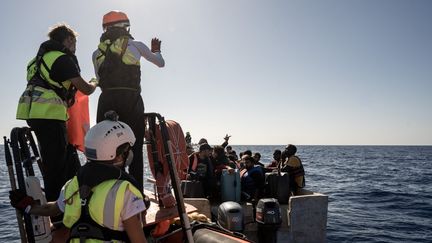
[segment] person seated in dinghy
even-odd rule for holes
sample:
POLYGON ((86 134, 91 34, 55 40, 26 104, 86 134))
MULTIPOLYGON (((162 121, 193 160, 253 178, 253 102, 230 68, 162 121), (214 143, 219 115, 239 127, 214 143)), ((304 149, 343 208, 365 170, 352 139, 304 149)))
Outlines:
POLYGON ((210 192, 213 191, 214 187, 216 183, 214 176, 213 164, 210 159, 210 155, 212 151, 212 147, 206 143, 203 143, 199 148, 199 152, 192 154, 189 158, 189 168, 188 179, 193 180, 201 181, 203 186, 203 190, 206 196, 210 196, 210 192))
POLYGON ((230 161, 226 155, 222 146, 214 146, 212 156, 212 161, 216 177, 219 181, 222 173, 222 170, 227 169, 229 173, 233 173, 237 167, 237 166, 234 162, 230 161))
POLYGON ((273 160, 270 164, 266 166, 266 168, 273 169, 277 169, 277 168, 279 165, 281 160, 281 156, 282 154, 281 150, 277 149, 275 151, 274 149, 273 156, 273 160))
POLYGON ((214 172, 216 183, 215 190, 211 192, 213 193, 212 197, 215 198, 220 198, 221 186, 221 178, 223 170, 227 170, 227 172, 231 174, 234 173, 237 168, 236 164, 228 159, 225 153, 224 148, 224 147, 218 145, 213 147, 213 150, 211 159, 214 170, 214 172))
POLYGON ((136 140, 134 134, 128 125, 117 120, 117 116, 114 114, 91 128, 85 137, 85 155, 89 161, 80 168, 76 175, 64 185, 57 201, 41 205, 37 204, 33 199, 19 190, 10 191, 10 198, 12 206, 26 213, 44 216, 54 216, 64 213, 63 224, 70 229, 70 236, 71 242, 80 242, 80 238, 84 237, 86 242, 147 242, 143 230, 143 221, 146 209, 149 205, 149 201, 145 202, 143 193, 138 189, 139 185, 132 177, 125 172, 125 168, 133 158, 131 149, 136 140))
POLYGON ((236 151, 231 148, 233 147, 229 145, 227 146, 226 147, 226 153, 228 157, 231 156, 233 156, 233 160, 236 161, 238 160, 238 157, 236 151))
POLYGON ((276 171, 278 170, 280 165, 281 165, 281 157, 282 153, 281 150, 277 149, 273 151, 273 161, 265 167, 265 172, 269 172, 276 171))
POLYGON ((188 156, 189 156, 195 153, 193 146, 191 144, 187 144, 186 147, 186 152, 188 156))
POLYGON ((254 158, 248 155, 243 155, 242 160, 244 161, 245 167, 240 173, 241 183, 242 196, 243 200, 248 201, 257 202, 263 196, 262 194, 265 184, 265 176, 261 167, 255 164, 254 158))
POLYGON ((283 163, 281 171, 284 172, 288 172, 290 180, 290 189, 293 195, 298 194, 299 190, 305 186, 305 173, 302 162, 299 157, 295 155, 297 151, 297 147, 295 145, 289 144, 285 149, 282 154, 282 159, 283 163))

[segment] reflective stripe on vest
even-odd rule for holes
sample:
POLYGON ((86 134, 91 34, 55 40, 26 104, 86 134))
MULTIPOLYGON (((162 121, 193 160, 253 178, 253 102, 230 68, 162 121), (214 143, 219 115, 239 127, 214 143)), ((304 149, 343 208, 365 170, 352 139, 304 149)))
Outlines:
POLYGON ((140 56, 135 57, 130 48, 128 48, 129 38, 128 36, 120 36, 112 42, 108 39, 100 43, 98 47, 98 54, 96 60, 96 66, 98 67, 99 83, 99 87, 101 88, 102 92, 110 90, 130 90, 138 93, 141 91, 140 82, 141 78, 140 63, 140 56))
MULTIPOLYGON (((68 119, 67 110, 67 103, 60 98, 55 92, 54 90, 28 84, 19 101, 16 118, 24 120, 31 119, 51 119, 65 121, 68 119)), ((68 79, 60 84, 50 78, 50 71, 55 61, 61 56, 66 55, 65 53, 58 51, 50 51, 44 55, 42 59, 45 64, 40 64, 40 72, 44 79, 51 85, 59 88, 63 87, 67 89, 70 87, 71 83, 68 79)), ((36 74, 36 63, 34 58, 29 63, 27 69, 27 82, 36 74)))
POLYGON ((49 119, 65 121, 68 119, 67 110, 67 106, 66 102, 61 99, 53 90, 35 86, 29 84, 26 89, 20 97, 17 109, 16 118, 24 120, 31 119, 49 119))
POLYGON ((105 59, 105 54, 107 51, 108 45, 109 47, 111 52, 117 54, 122 57, 122 62, 125 63, 123 64, 140 66, 140 59, 136 59, 132 52, 127 48, 129 40, 129 37, 125 36, 117 39, 111 45, 111 41, 108 39, 103 42, 100 43, 98 47, 99 51, 99 53, 96 59, 97 66, 100 66, 105 59))
MULTIPOLYGON (((94 221, 100 225, 114 230, 123 231, 124 229, 119 228, 121 212, 124 206, 124 196, 127 188, 136 196, 142 199, 141 193, 130 182, 121 180, 107 180, 92 189, 93 194, 91 197, 89 204, 89 209, 90 215, 94 221)), ((66 204, 63 221, 66 227, 70 228, 79 220, 81 213, 81 198, 77 192, 79 187, 76 175, 71 181, 66 184, 65 189, 65 194, 66 204)), ((102 242, 98 240, 88 240, 85 242, 102 242)), ((79 239, 74 239, 70 242, 79 242, 79 239)))

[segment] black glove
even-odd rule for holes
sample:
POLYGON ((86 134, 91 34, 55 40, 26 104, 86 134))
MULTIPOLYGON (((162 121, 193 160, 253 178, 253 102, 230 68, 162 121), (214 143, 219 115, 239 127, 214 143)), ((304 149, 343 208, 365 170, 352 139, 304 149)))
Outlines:
POLYGON ((36 203, 33 198, 25 194, 22 190, 17 189, 15 190, 9 191, 9 196, 11 205, 15 208, 21 211, 24 211, 30 204, 30 206, 36 203))
POLYGON ((156 52, 160 52, 161 46, 161 41, 159 39, 155 38, 153 38, 151 42, 151 52, 155 53, 156 52))

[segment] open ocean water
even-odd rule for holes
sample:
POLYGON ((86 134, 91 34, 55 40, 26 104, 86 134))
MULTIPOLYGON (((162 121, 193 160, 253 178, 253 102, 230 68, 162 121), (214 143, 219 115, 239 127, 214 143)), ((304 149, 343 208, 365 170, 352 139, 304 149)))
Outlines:
MULTIPOLYGON (((325 194, 329 196, 327 235, 327 242, 432 242, 432 146, 298 146, 298 155, 302 159, 306 173, 306 189, 325 194)), ((0 242, 19 242, 19 235, 14 211, 9 204, 8 193, 10 189, 9 179, 4 157, 4 148, 0 145, 0 242)), ((232 146, 238 153, 247 149, 262 153, 262 162, 267 163, 271 160, 273 149, 284 149, 284 146, 232 146)), ((146 176, 150 173, 146 164, 146 176)))

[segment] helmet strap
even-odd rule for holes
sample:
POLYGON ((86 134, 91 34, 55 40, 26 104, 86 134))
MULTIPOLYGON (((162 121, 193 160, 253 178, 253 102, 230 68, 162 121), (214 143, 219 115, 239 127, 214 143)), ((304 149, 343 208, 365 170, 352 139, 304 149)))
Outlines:
POLYGON ((133 159, 133 153, 131 149, 131 147, 130 147, 122 153, 118 155, 121 156, 121 161, 112 163, 114 166, 119 167, 123 170, 131 164, 133 159))
POLYGON ((133 158, 133 151, 130 149, 128 152, 125 162, 125 166, 130 166, 131 162, 132 164, 133 158))

